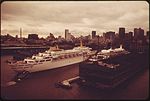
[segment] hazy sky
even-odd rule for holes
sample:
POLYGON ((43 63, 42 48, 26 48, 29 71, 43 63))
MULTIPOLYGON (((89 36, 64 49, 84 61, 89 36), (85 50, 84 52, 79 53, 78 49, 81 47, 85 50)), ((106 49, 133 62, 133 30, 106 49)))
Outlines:
POLYGON ((28 37, 26 36, 30 33, 37 33, 40 37, 42 36, 44 37, 49 35, 49 33, 53 33, 55 37, 60 35, 64 37, 64 35, 65 29, 69 29, 70 32, 75 36, 86 35, 91 34, 92 29, 93 30, 97 30, 97 34, 101 35, 104 32, 109 31, 113 31, 118 32, 119 27, 124 27, 126 28, 126 32, 133 31, 134 28, 138 28, 140 27, 144 29, 145 31, 149 30, 149 4, 145 1, 77 1, 23 1, 6 1, 1 4, 1 34, 6 34, 8 33, 14 36, 19 35, 19 31, 20 27, 23 29, 23 36, 28 37))

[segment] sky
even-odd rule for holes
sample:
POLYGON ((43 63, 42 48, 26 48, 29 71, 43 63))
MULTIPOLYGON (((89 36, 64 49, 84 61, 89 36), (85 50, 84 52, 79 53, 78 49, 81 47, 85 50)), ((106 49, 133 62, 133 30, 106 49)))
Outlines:
POLYGON ((82 35, 83 36, 91 34, 92 30, 96 31, 98 35, 102 35, 104 31, 105 32, 110 31, 114 31, 118 34, 119 27, 124 27, 126 28, 126 32, 133 31, 134 28, 140 28, 138 27, 144 28, 145 32, 149 30, 149 4, 145 1, 6 1, 1 4, 1 33, 2 35, 7 34, 14 36, 18 35, 18 37, 20 32, 19 31, 21 27, 23 30, 23 37, 27 37, 28 34, 34 33, 39 35, 39 37, 45 37, 49 35, 49 33, 53 33, 56 37, 60 35, 60 36, 64 37, 65 29, 69 29, 69 32, 73 35, 77 37, 82 35))

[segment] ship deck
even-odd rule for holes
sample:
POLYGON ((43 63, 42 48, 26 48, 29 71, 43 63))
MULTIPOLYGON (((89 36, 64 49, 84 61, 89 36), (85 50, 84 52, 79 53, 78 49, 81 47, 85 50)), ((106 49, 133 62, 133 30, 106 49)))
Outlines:
POLYGON ((2 99, 12 100, 21 99, 23 100, 28 99, 32 100, 33 99, 146 99, 148 96, 149 82, 149 70, 144 70, 146 71, 142 72, 127 83, 112 91, 108 91, 96 89, 88 87, 80 87, 78 84, 74 83, 72 84, 73 88, 71 89, 56 88, 54 83, 77 76, 79 73, 79 68, 78 64, 74 64, 74 65, 67 66, 63 68, 59 68, 51 70, 39 72, 31 74, 29 78, 20 82, 15 85, 10 86, 6 87, 2 87, 1 91, 1 95, 2 99))

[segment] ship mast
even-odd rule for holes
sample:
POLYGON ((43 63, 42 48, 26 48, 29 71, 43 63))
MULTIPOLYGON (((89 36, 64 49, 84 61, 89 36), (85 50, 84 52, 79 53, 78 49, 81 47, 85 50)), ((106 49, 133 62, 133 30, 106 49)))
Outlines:
POLYGON ((81 39, 80 42, 80 47, 83 47, 83 44, 81 39))

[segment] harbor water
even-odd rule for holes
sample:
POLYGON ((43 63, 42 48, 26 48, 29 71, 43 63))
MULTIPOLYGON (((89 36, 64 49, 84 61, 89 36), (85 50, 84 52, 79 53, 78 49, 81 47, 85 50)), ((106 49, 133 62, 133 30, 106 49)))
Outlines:
POLYGON ((55 82, 56 83, 63 80, 78 76, 79 74, 79 64, 77 64, 66 66, 62 68, 60 68, 44 71, 33 73, 29 76, 29 78, 17 83, 13 83, 12 81, 13 77, 17 74, 15 72, 11 70, 10 66, 8 66, 6 61, 12 58, 14 58, 10 55, 4 55, 6 56, 1 56, 1 97, 2 99, 13 100, 18 100, 20 99, 25 100, 30 99, 28 100, 37 99, 44 99, 42 100, 49 99, 97 99, 101 100, 106 99, 118 99, 116 100, 125 99, 132 100, 143 99, 147 99, 149 96, 149 69, 144 69, 146 70, 142 71, 136 75, 122 86, 111 91, 107 91, 93 88, 89 87, 82 87, 76 83, 71 84, 73 85, 72 89, 68 89, 58 88, 55 86, 55 82), (12 82, 12 86, 11 84, 10 82, 12 82))

